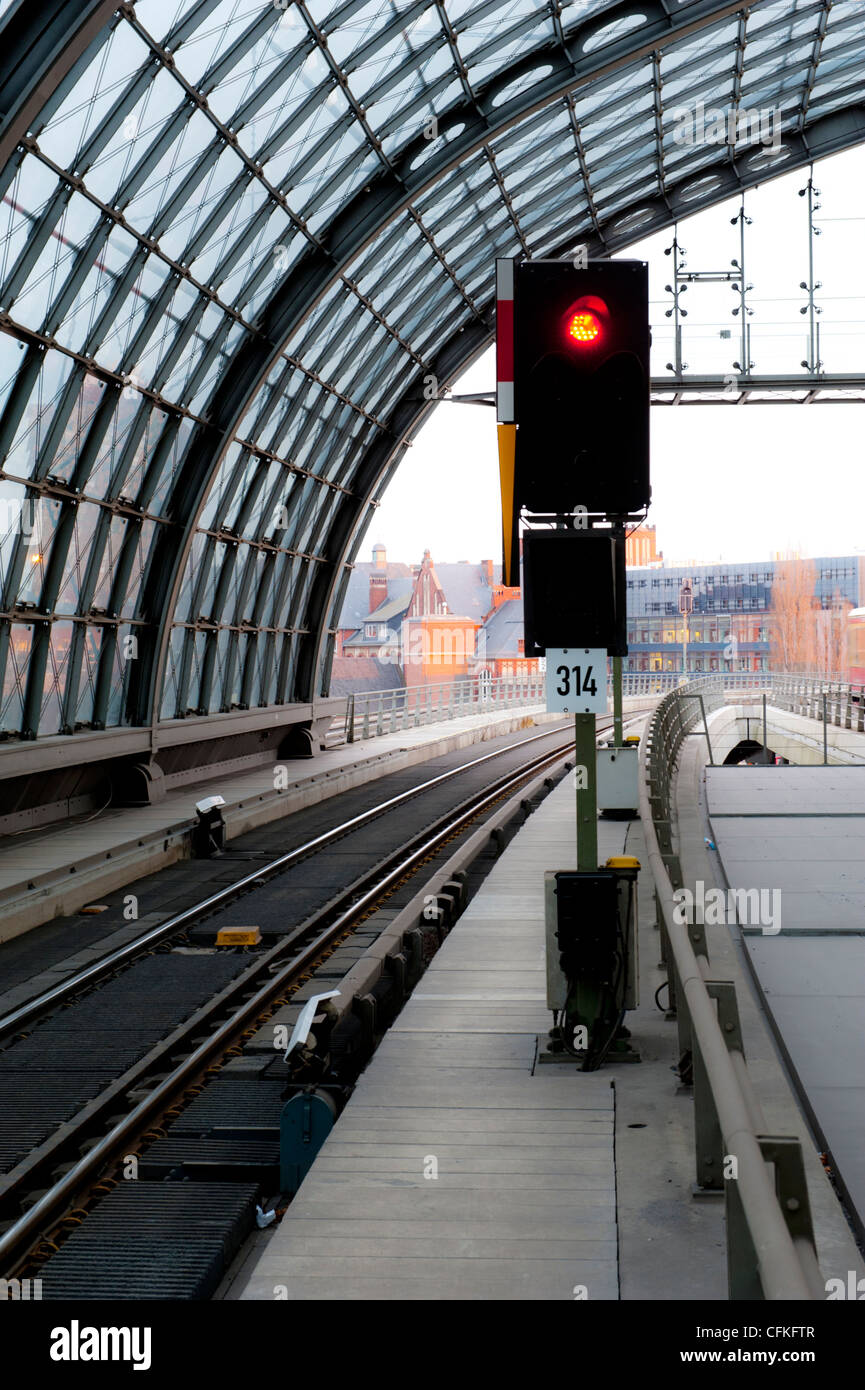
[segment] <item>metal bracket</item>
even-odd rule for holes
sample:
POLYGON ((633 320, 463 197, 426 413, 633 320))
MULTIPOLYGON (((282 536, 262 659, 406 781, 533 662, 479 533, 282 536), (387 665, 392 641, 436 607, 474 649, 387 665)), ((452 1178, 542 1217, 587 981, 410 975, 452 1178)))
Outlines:
MULTIPOLYGON (((793 1240, 806 1242, 812 1253, 815 1271, 817 1266, 813 1226, 801 1145, 799 1138, 787 1136, 758 1136, 757 1141, 764 1159, 773 1165, 776 1191, 785 1222, 793 1240)), ((729 1298, 736 1301, 759 1301, 765 1298, 760 1278, 756 1251, 748 1229, 736 1180, 727 1180, 726 1185, 726 1207, 729 1298)), ((824 1296, 822 1289, 815 1285, 815 1297, 824 1296)))
POLYGON ((725 1185, 728 1292, 730 1301, 763 1301, 764 1294, 759 1274, 756 1251, 749 1231, 742 1204, 737 1181, 730 1179, 725 1185))
POLYGON ((718 1020, 728 1051, 736 1051, 745 1056, 735 985, 732 981, 706 981, 705 983, 708 995, 717 1001, 718 1020))
POLYGON ((687 930, 688 936, 696 956, 703 956, 708 960, 709 954, 704 923, 693 922, 687 924, 687 930))
POLYGON ((774 1165, 776 1190, 784 1217, 792 1238, 807 1241, 816 1257, 815 1239, 801 1144, 800 1140, 793 1136, 757 1136, 763 1157, 774 1165))
POLYGON ((696 1034, 692 1039, 695 1138, 696 1144, 696 1171, 697 1195, 724 1191, 724 1145, 716 1107, 696 1034))

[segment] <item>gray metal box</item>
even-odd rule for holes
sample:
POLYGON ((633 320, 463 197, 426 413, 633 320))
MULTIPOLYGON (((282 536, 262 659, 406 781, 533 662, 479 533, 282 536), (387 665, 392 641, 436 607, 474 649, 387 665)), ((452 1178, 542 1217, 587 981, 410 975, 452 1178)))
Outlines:
POLYGON ((556 935, 557 923, 556 870, 546 870, 544 876, 545 898, 545 927, 547 983, 547 1007, 553 1012, 564 1008, 567 995, 567 981, 559 963, 559 949, 556 935))
POLYGON ((597 759, 597 803, 599 811, 611 809, 636 810, 639 805, 638 782, 638 749, 634 747, 598 748, 597 759))

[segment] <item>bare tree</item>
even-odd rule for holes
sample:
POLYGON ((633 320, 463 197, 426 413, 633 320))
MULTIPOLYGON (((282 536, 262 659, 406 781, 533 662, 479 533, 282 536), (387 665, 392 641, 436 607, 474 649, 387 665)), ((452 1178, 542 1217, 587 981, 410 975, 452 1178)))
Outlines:
POLYGON ((837 588, 825 607, 817 612, 817 648, 815 669, 822 675, 836 676, 845 671, 847 664, 846 639, 846 615, 854 605, 837 588))
POLYGON ((777 671, 798 672, 814 670, 818 663, 818 622, 819 602, 816 596, 816 568, 811 560, 795 555, 778 562, 772 590, 772 621, 770 637, 770 668, 777 671))

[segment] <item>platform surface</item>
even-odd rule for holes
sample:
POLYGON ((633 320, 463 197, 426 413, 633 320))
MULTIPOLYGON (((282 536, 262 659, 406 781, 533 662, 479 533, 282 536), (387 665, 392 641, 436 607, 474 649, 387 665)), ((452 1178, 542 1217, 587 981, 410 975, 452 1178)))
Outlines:
POLYGON ((756 926, 744 931, 744 944, 765 1002, 794 1073, 801 1097, 860 1218, 865 1223, 865 882, 865 768, 789 767, 766 769, 706 768, 707 804, 714 838, 731 888, 768 890, 780 909, 781 932, 764 933, 756 926))
MULTIPOLYGON (((614 1300, 618 1298, 614 1101, 609 1071, 585 1074, 573 1068, 535 1064, 538 1035, 543 1043, 552 1020, 545 1003, 543 870, 575 868, 574 789, 566 778, 519 831, 452 931, 374 1057, 286 1215, 265 1248, 240 1295, 243 1299, 614 1300)), ((622 852, 627 823, 600 821, 599 860, 622 852)))
POLYGON ((707 807, 714 835, 730 886, 780 891, 782 933, 853 933, 865 931, 865 768, 799 767, 762 768, 706 768, 707 807))

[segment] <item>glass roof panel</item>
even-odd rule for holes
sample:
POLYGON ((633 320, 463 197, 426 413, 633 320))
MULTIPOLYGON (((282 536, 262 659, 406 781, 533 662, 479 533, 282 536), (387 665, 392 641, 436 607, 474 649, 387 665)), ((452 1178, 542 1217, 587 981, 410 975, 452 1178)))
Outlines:
MULTIPOLYGON (((618 238, 635 237, 661 191, 691 193, 695 208, 723 187, 714 169, 735 170, 723 145, 682 143, 676 111, 713 106, 781 110, 785 132, 862 101, 865 31, 861 0, 775 0, 730 17, 672 5, 662 26, 653 11, 622 14, 612 0, 575 0, 557 9, 538 0, 314 0, 251 7, 242 0, 142 0, 116 11, 71 71, 38 78, 43 107, 15 129, 19 144, 0 181, 0 501, 22 502, 27 478, 47 487, 32 545, 23 548, 0 524, 0 563, 6 582, 0 625, 0 721, 15 733, 42 710, 36 733, 130 721, 129 674, 104 611, 109 605, 160 658, 152 717, 275 699, 308 699, 299 629, 316 636, 333 616, 313 606, 313 576, 340 507, 355 547, 368 501, 328 487, 387 472, 431 362, 488 331, 494 257, 566 247, 595 227, 618 238), (236 548, 201 534, 234 525, 245 543, 236 548), (628 57, 650 29, 659 60, 628 57), (23 622, 16 602, 43 604, 45 622, 23 622), (26 662, 46 673, 42 692, 26 692, 26 662), (609 13, 609 19, 583 44, 575 27, 609 13), (239 631, 246 620, 267 622, 268 633, 239 631), (275 537, 276 554, 249 543, 275 537), (198 626, 204 611, 220 630, 198 626)), ((775 173, 786 161, 740 144, 735 163, 749 178, 775 173)))

